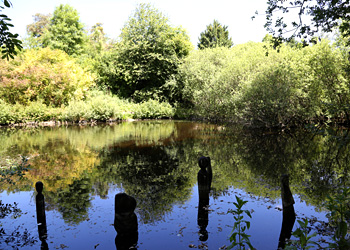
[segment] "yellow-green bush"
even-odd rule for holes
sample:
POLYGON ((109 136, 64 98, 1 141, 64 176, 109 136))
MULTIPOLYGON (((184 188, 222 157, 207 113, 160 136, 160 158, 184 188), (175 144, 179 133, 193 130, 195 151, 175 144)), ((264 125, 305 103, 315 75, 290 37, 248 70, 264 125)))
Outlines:
POLYGON ((86 92, 93 84, 93 76, 78 65, 75 61, 62 51, 58 50, 52 50, 48 48, 42 49, 32 49, 26 51, 12 61, 0 60, 0 98, 6 102, 12 104, 18 103, 26 105, 34 101, 42 101, 44 104, 57 107, 67 103, 72 99, 81 99, 85 97, 86 92))

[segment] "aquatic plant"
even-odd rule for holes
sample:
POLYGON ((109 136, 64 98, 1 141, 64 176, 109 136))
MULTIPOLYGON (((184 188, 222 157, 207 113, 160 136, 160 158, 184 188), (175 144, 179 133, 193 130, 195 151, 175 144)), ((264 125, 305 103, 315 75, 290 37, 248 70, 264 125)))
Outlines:
POLYGON ((340 192, 332 198, 332 196, 328 196, 325 206, 329 211, 328 215, 331 221, 331 222, 335 223, 336 230, 333 238, 334 242, 329 244, 329 248, 342 249, 349 249, 350 245, 347 240, 348 230, 348 225, 346 221, 346 217, 349 213, 349 209, 348 205, 350 198, 350 188, 342 188, 340 192))
POLYGON ((227 249, 232 249, 237 247, 237 249, 245 249, 245 246, 249 246, 250 249, 254 249, 249 239, 250 235, 246 234, 245 230, 250 228, 250 222, 246 220, 244 220, 244 214, 245 214, 251 218, 251 214, 249 210, 244 210, 242 209, 243 205, 247 203, 249 201, 245 201, 236 196, 236 202, 233 202, 234 206, 235 204, 236 209, 228 211, 228 213, 230 213, 234 215, 235 222, 233 228, 230 238, 231 245, 229 245, 227 249))
POLYGON ((295 250, 300 249, 304 250, 313 248, 317 243, 310 239, 314 237, 318 234, 314 233, 308 236, 309 231, 308 228, 308 220, 309 219, 305 218, 302 220, 297 220, 298 224, 299 222, 299 226, 292 234, 293 236, 297 238, 297 240, 292 240, 287 243, 286 250, 295 250))

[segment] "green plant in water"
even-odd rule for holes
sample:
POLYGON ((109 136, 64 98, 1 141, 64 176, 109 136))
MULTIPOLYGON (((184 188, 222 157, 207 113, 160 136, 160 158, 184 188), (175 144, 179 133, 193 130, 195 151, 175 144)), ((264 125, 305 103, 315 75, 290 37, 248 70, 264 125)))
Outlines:
POLYGON ((336 226, 336 230, 333 237, 334 243, 330 243, 329 246, 330 248, 341 249, 349 249, 350 245, 347 239, 348 231, 348 225, 345 216, 349 213, 349 209, 348 204, 350 200, 350 188, 343 188, 340 193, 333 197, 329 196, 325 207, 330 211, 328 215, 333 223, 334 222, 336 226))
POLYGON ((298 224, 299 222, 299 226, 292 234, 293 236, 297 238, 297 240, 292 240, 288 242, 288 244, 285 249, 287 250, 291 250, 300 249, 304 250, 313 248, 317 243, 310 239, 317 235, 314 233, 310 235, 307 234, 309 233, 308 226, 308 220, 309 219, 305 218, 302 220, 297 220, 298 224))
POLYGON ((234 249, 232 248, 241 249, 247 249, 244 247, 249 246, 249 249, 254 249, 249 239, 250 235, 246 234, 245 230, 250 228, 250 222, 246 220, 244 220, 244 214, 245 214, 251 218, 251 214, 250 211, 242 209, 243 205, 247 203, 249 201, 245 201, 236 196, 236 202, 232 203, 235 205, 236 209, 228 211, 228 213, 232 213, 234 216, 235 221, 232 232, 230 238, 231 245, 226 249, 234 249))

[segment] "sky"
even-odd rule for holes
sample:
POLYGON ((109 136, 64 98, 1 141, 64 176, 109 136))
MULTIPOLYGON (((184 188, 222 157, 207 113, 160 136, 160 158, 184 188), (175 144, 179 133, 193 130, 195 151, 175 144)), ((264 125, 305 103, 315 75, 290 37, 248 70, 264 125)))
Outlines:
POLYGON ((12 23, 15 27, 11 29, 11 32, 18 33, 22 38, 26 37, 26 26, 33 22, 33 15, 37 13, 46 14, 53 13, 55 8, 61 4, 69 4, 77 10, 80 16, 80 20, 88 28, 97 23, 102 23, 104 30, 108 37, 114 39, 118 38, 122 28, 134 11, 139 3, 150 3, 167 17, 171 26, 180 26, 186 30, 194 46, 197 46, 199 35, 205 30, 207 25, 213 23, 214 19, 223 25, 228 26, 229 35, 235 45, 251 41, 260 42, 267 33, 264 27, 265 18, 262 14, 253 20, 251 18, 257 11, 263 14, 267 6, 265 0, 168 0, 69 0, 11 0, 13 7, 10 9, 7 8, 2 12, 12 19, 12 23))

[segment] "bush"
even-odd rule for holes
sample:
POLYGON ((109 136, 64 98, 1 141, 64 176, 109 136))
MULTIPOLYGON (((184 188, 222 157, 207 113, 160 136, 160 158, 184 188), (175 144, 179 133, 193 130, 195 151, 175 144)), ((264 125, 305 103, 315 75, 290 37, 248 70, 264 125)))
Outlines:
POLYGON ((136 111, 135 109, 134 118, 141 119, 147 118, 148 119, 152 119, 169 118, 173 117, 175 112, 173 107, 168 103, 163 102, 159 102, 155 100, 147 100, 149 101, 145 102, 135 105, 136 111))
POLYGON ((294 50, 288 46, 283 46, 278 54, 276 51, 270 52, 264 63, 258 66, 259 71, 255 73, 251 80, 246 82, 242 87, 242 94, 240 99, 237 103, 241 116, 249 125, 266 127, 283 126, 289 124, 295 125, 296 123, 311 119, 316 113, 316 108, 311 101, 307 93, 310 85, 309 68, 307 64, 307 52, 300 50, 294 50))
POLYGON ((61 51, 46 48, 44 49, 32 49, 27 51, 13 61, 0 60, 0 97, 8 103, 13 104, 18 103, 23 105, 27 105, 31 102, 40 101, 48 106, 53 106, 58 107, 69 102, 72 98, 81 99, 85 96, 86 92, 93 84, 93 79, 92 75, 83 69, 71 59, 68 55, 61 51))
POLYGON ((87 96, 86 100, 82 101, 71 101, 63 113, 62 118, 64 120, 72 121, 91 120, 103 121, 112 120, 118 120, 130 118, 132 117, 131 110, 133 110, 133 105, 127 101, 117 98, 119 97, 109 95, 104 93, 100 91, 91 91, 87 96))
POLYGON ((8 104, 2 100, 0 98, 0 124, 10 124, 19 122, 21 119, 18 114, 19 113, 15 112, 15 107, 12 105, 8 104))
POLYGON ((337 48, 333 47, 325 40, 318 44, 304 48, 292 47, 286 44, 281 47, 279 52, 271 49, 266 57, 268 43, 248 43, 236 46, 230 49, 226 48, 207 49, 193 52, 184 62, 180 68, 180 73, 178 77, 179 85, 183 84, 183 96, 196 115, 211 120, 227 120, 243 123, 250 126, 261 126, 268 127, 290 125, 295 125, 310 120, 325 116, 330 117, 346 118, 349 122, 350 109, 349 78, 348 72, 349 62, 337 48))
POLYGON ((87 120, 91 119, 91 108, 89 104, 81 100, 79 101, 74 100, 70 102, 69 102, 68 106, 64 108, 64 109, 61 116, 61 120, 77 122, 83 120, 87 120))

